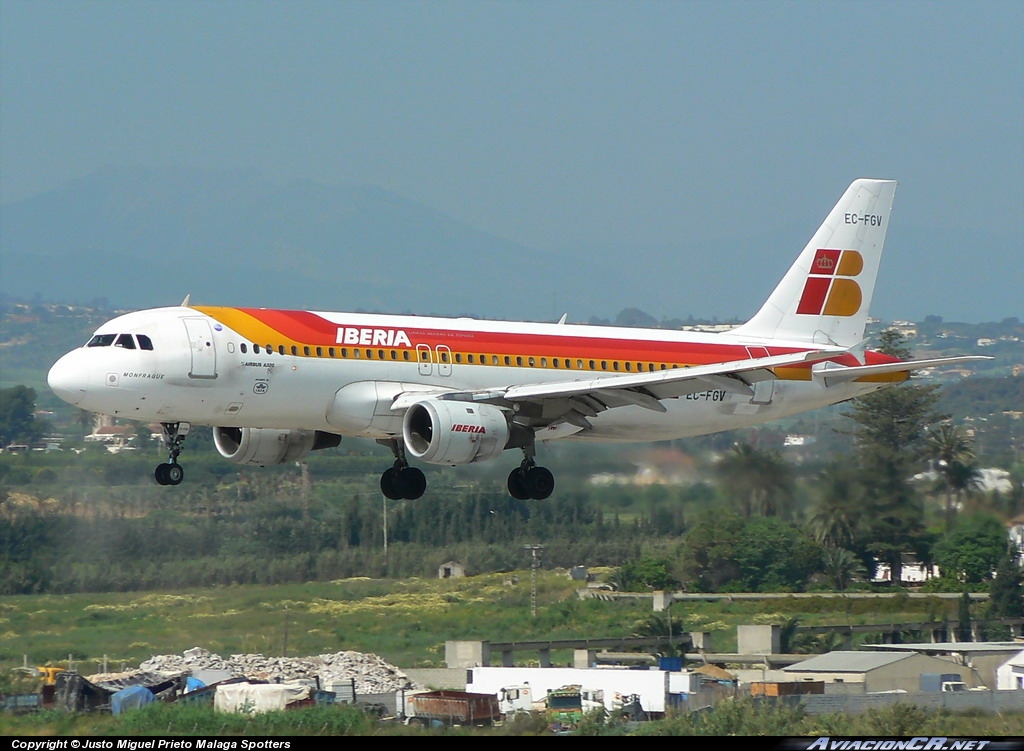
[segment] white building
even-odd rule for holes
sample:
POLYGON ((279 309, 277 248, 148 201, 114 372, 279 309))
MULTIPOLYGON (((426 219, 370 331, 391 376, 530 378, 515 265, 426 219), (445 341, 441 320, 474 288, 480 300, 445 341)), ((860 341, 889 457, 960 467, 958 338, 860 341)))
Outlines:
POLYGON ((997 690, 1024 690, 1024 649, 1020 652, 1012 657, 996 669, 996 686, 997 690))

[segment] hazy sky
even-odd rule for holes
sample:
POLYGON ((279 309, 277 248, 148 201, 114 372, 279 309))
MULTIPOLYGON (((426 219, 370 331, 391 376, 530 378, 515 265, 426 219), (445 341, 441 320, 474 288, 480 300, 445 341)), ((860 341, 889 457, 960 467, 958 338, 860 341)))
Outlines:
MULTIPOLYGON (((1024 2, 808 2, 482 1, 220 1, 0 0, 0 202, 16 201, 110 165, 244 168, 275 178, 308 178, 327 183, 369 183, 394 191, 490 233, 542 250, 602 252, 692 242, 694 273, 711 261, 700 254, 700 243, 716 237, 756 238, 792 231, 798 239, 778 268, 781 272, 854 177, 898 178, 895 224, 972 235, 983 229, 1013 246, 992 274, 1016 274, 1024 286, 1024 2)), ((1024 301, 981 300, 977 317, 1024 315, 1024 301)), ((659 274, 646 264, 629 272, 659 274)), ((969 266, 984 267, 984 251, 969 266)), ((898 296, 900 280, 884 291, 898 296)))

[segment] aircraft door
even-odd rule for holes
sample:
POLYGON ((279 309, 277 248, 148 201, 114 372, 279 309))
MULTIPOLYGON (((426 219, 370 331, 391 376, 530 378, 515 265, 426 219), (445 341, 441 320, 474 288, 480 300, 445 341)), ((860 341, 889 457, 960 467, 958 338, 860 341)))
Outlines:
POLYGON ((183 318, 189 341, 191 357, 191 367, 188 374, 190 378, 205 379, 217 379, 216 362, 216 350, 214 343, 212 331, 208 319, 204 318, 183 318))
POLYGON ((450 376, 452 371, 452 353, 449 347, 445 345, 438 345, 435 349, 437 355, 438 365, 438 374, 441 376, 450 376))
POLYGON ((426 376, 430 375, 432 370, 431 351, 429 346, 425 344, 416 344, 416 354, 418 366, 418 371, 419 375, 426 376))

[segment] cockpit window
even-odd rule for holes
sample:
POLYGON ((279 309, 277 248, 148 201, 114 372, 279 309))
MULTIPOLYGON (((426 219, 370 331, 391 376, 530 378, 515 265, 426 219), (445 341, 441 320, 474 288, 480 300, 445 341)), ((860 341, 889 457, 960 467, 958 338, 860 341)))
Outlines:
POLYGON ((97 334, 92 337, 86 345, 88 347, 103 347, 114 346, 126 349, 139 349, 152 351, 154 347, 150 337, 142 334, 135 335, 129 334, 97 334))
POLYGON ((97 334, 87 343, 86 347, 104 347, 111 346, 118 335, 114 334, 105 334, 101 335, 97 334))

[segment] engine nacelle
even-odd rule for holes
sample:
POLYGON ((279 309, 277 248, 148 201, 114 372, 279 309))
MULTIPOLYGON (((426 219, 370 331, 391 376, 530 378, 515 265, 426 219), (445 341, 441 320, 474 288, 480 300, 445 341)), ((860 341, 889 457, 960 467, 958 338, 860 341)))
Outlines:
POLYGON ((238 464, 261 466, 280 464, 297 461, 313 450, 338 446, 342 436, 321 431, 216 427, 214 431, 215 446, 222 457, 238 464))
POLYGON ((433 399, 419 402, 408 409, 403 420, 403 436, 407 453, 418 459, 433 464, 459 465, 496 458, 509 444, 511 429, 503 411, 491 405, 433 399))

